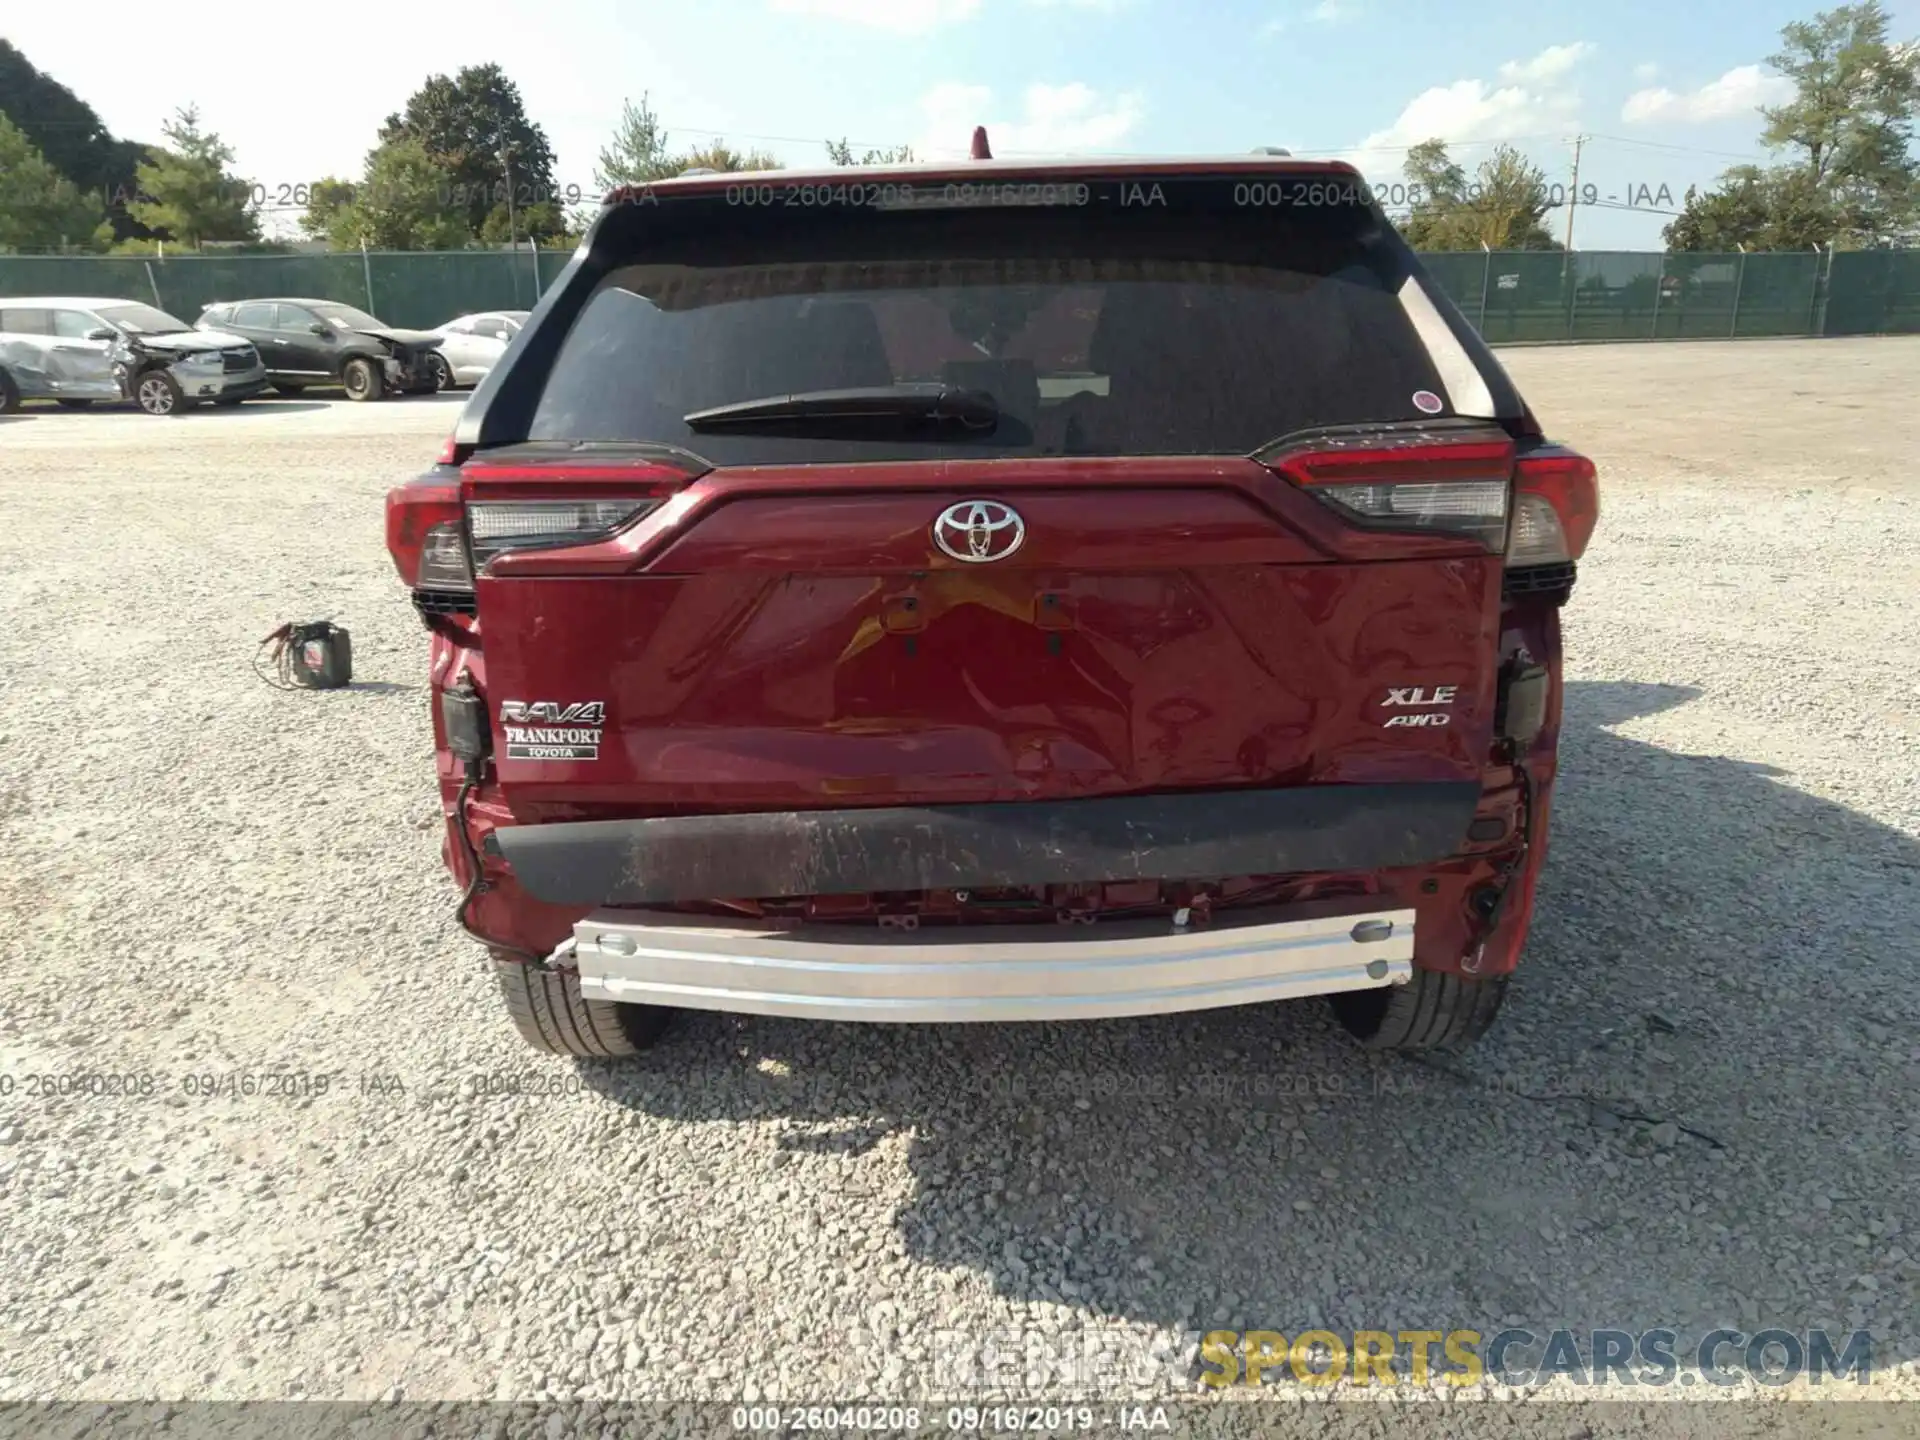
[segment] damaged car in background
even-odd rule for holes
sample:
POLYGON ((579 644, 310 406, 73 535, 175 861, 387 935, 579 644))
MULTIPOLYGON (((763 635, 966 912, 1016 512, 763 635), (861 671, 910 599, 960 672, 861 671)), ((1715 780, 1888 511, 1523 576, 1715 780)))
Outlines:
POLYGON ((257 299, 206 306, 197 323, 202 330, 230 332, 258 347, 273 387, 282 395, 295 396, 311 386, 339 385, 353 401, 380 400, 390 393, 431 394, 438 388, 438 375, 429 360, 443 339, 435 333, 394 328, 356 307, 319 299, 257 299))
POLYGON ((7 299, 0 307, 0 409, 11 408, 26 399, 51 399, 67 409, 131 400, 149 415, 178 415, 201 401, 229 407, 266 389, 268 375, 256 348, 243 338, 216 330, 191 327, 166 312, 139 302, 96 296, 7 299))

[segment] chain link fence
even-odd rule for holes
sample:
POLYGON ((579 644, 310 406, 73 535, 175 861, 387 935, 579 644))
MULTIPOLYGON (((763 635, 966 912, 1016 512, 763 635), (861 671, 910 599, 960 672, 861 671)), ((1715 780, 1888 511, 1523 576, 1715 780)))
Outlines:
MULTIPOLYGON (((1837 253, 1448 252, 1421 257, 1435 280, 1491 343, 1510 343, 1920 333, 1920 250, 1837 253)), ((358 252, 306 255, 181 254, 159 257, 0 256, 0 297, 71 295, 139 298, 190 321, 210 303, 260 297, 307 297, 351 303, 401 327, 427 328, 473 311, 529 308, 569 259, 563 252, 514 251, 358 252)))

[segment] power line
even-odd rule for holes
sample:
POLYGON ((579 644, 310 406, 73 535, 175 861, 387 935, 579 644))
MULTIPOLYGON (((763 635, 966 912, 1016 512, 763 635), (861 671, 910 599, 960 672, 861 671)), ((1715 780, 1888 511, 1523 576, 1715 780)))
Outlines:
POLYGON ((1668 151, 1751 161, 1767 158, 1763 155, 1753 152, 1733 152, 1626 137, 1596 134, 1588 138, 1618 144, 1668 151))

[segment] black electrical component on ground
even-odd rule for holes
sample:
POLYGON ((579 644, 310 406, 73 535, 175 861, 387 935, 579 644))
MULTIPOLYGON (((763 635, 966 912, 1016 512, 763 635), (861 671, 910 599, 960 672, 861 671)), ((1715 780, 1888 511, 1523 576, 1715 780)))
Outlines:
POLYGON ((260 644, 274 646, 270 661, 278 681, 261 669, 257 657, 255 664, 262 677, 282 688, 332 689, 348 686, 352 677, 351 644, 349 632, 325 619, 311 622, 288 622, 269 634, 260 644))

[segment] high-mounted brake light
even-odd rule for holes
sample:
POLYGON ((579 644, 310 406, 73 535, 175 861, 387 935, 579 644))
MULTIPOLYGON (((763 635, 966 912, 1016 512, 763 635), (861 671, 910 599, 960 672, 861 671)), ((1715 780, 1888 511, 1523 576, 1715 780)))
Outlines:
POLYGON ((1552 447, 1523 456, 1516 465, 1515 506, 1506 559, 1508 567, 1569 563, 1580 559, 1597 524, 1599 505, 1596 467, 1589 458, 1561 447, 1552 447))
POLYGON ((1348 518, 1375 528, 1468 535, 1496 553, 1505 546, 1514 448, 1509 438, 1476 435, 1453 440, 1418 435, 1387 443, 1372 437, 1362 441, 1327 443, 1270 461, 1271 465, 1348 518))

